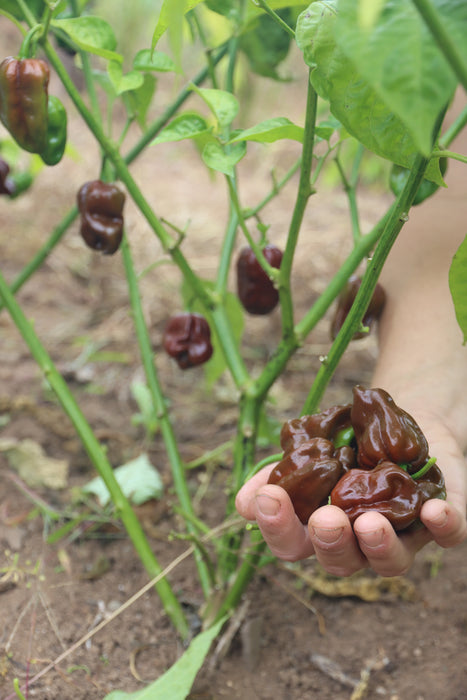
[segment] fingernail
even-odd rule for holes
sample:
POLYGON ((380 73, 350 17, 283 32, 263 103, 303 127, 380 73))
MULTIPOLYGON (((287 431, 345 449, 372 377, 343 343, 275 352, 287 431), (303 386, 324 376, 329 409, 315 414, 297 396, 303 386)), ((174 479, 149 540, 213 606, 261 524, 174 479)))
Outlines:
POLYGON ((445 509, 443 509, 443 511, 436 517, 432 519, 432 523, 437 527, 443 527, 446 523, 448 519, 448 515, 445 509))
POLYGON ((365 546, 374 548, 381 545, 383 541, 384 535, 383 529, 378 529, 378 530, 358 533, 358 538, 365 546))
POLYGON ((261 515, 269 517, 276 516, 279 512, 281 507, 280 502, 276 499, 264 494, 259 494, 261 495, 256 496, 256 503, 259 511, 261 515))
POLYGON ((312 527, 312 533, 316 539, 320 540, 324 544, 334 544, 338 542, 341 537, 343 533, 343 527, 329 529, 312 527))

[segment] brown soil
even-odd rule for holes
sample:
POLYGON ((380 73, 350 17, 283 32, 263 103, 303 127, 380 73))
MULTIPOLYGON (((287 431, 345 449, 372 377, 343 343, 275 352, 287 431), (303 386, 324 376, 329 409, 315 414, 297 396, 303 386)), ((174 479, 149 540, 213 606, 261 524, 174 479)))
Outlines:
MULTIPOLYGON (((447 552, 428 545, 404 579, 384 580, 366 573, 342 583, 324 575, 312 559, 297 567, 271 563, 260 571, 244 596, 243 623, 224 656, 220 652, 205 664, 194 686, 192 700, 237 699, 346 700, 366 697, 405 700, 467 700, 467 544, 447 552)), ((39 513, 21 487, 4 451, 0 453, 0 605, 0 697, 14 697, 13 678, 28 687, 26 697, 48 700, 99 700, 114 688, 133 692, 159 676, 183 651, 153 590, 144 595, 32 685, 28 681, 124 603, 147 582, 147 576, 124 532, 115 523, 90 534, 80 525, 51 545, 46 538, 58 526, 39 513)), ((129 390, 132 380, 143 376, 129 312, 121 257, 97 257, 82 244, 76 223, 39 271, 18 293, 18 299, 59 368, 65 373, 83 411, 116 466, 146 451, 165 479, 167 495, 162 503, 150 503, 137 511, 160 563, 165 567, 188 547, 171 536, 181 528, 170 508, 170 475, 160 435, 147 442, 142 429, 130 421, 137 408, 129 390), (86 361, 78 370, 76 360, 92 347, 114 354, 114 361, 86 361)), ((94 476, 87 457, 42 378, 5 310, 0 313, 0 439, 33 440, 50 456, 70 463, 66 489, 36 488, 30 490, 61 512, 71 504, 74 490, 94 476)), ((210 392, 204 387, 202 369, 182 374, 159 352, 163 325, 170 312, 179 310, 179 275, 172 266, 162 265, 142 277, 143 302, 156 354, 156 362, 167 395, 184 459, 191 460, 233 437, 237 409, 235 391, 225 378, 210 392)), ((135 178, 158 213, 182 228, 191 221, 184 249, 200 275, 214 275, 226 208, 224 184, 220 176, 211 181, 193 148, 184 144, 147 152, 133 167, 135 178)), ((87 133, 72 118, 71 139, 80 156, 43 172, 30 193, 14 202, 1 201, 0 257, 4 276, 11 282, 72 204, 79 185, 97 176, 97 152, 87 133)), ((329 190, 313 197, 305 220, 294 275, 297 318, 321 290, 351 247, 345 195, 329 190)), ((273 391, 270 414, 280 421, 297 414, 328 343, 326 318, 298 352, 273 391)), ((255 204, 270 188, 269 170, 275 162, 282 173, 297 154, 294 146, 280 144, 267 152, 253 146, 241 170, 241 193, 244 206, 255 204)), ((376 353, 374 337, 351 346, 326 396, 326 405, 347 399, 351 385, 368 382, 376 353)), ((194 469, 189 483, 194 490, 207 488, 199 506, 200 515, 213 527, 222 521, 223 492, 230 465, 229 455, 210 469, 194 469)), ((253 371, 260 368, 277 343, 280 321, 275 313, 269 318, 247 319, 244 352, 253 371)), ((138 271, 163 256, 159 244, 129 202, 127 209, 128 230, 138 271)), ((296 189, 295 179, 263 213, 271 241, 282 244, 296 189)), ((191 556, 171 572, 169 579, 194 617, 201 597, 191 556)), ((388 198, 374 190, 361 192, 362 227, 366 231, 382 212, 388 198)), ((268 86, 272 115, 283 114, 280 86, 268 86)), ((302 92, 293 111, 301 117, 302 92)))

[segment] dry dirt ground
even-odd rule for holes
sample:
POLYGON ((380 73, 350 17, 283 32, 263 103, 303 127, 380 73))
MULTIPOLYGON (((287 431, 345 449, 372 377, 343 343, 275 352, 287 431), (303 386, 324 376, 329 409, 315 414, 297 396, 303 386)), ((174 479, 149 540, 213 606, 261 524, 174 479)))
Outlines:
MULTIPOLYGON (((5 310, 0 313, 0 440, 33 440, 47 456, 69 464, 66 488, 32 487, 25 493, 5 452, 0 453, 0 698, 13 698, 13 678, 28 686, 27 697, 43 700, 99 700, 112 689, 137 690, 160 675, 183 652, 154 592, 148 592, 34 683, 27 681, 112 614, 148 581, 127 537, 115 524, 90 533, 79 525, 53 544, 46 541, 55 524, 39 513, 32 495, 61 511, 69 507, 74 491, 94 475, 89 461, 43 380, 5 310)), ((405 579, 385 580, 365 574, 343 583, 324 576, 312 559, 299 566, 269 565, 259 572, 245 595, 244 622, 225 655, 206 663, 193 688, 192 700, 271 700, 345 700, 363 698, 394 700, 467 700, 467 544, 448 552, 427 546, 405 579)), ((75 224, 39 271, 18 293, 18 299, 59 368, 65 373, 80 405, 115 466, 146 451, 163 476, 168 494, 163 502, 139 508, 138 514, 161 564, 167 565, 188 546, 170 537, 180 526, 170 509, 170 475, 160 435, 148 442, 141 427, 131 423, 137 409, 130 391, 131 382, 143 375, 129 312, 121 257, 100 258, 84 247, 75 224), (88 350, 106 351, 98 362, 85 358, 88 350)), ((211 393, 205 390, 202 369, 182 374, 159 351, 163 326, 168 314, 179 309, 179 276, 172 266, 162 264, 142 278, 143 303, 160 372, 184 457, 188 462, 233 437, 237 407, 231 384, 224 379, 211 393)), ((182 228, 190 221, 185 251, 199 273, 209 278, 215 272, 219 240, 227 209, 223 179, 210 179, 191 146, 184 144, 147 152, 131 169, 156 211, 182 228)), ((72 115, 70 137, 79 155, 43 172, 28 194, 14 202, 0 201, 0 256, 2 272, 11 282, 73 203, 78 186, 98 175, 98 152, 80 123, 72 115)), ((311 199, 297 253, 294 280, 298 316, 308 306, 350 249, 346 197, 339 191, 326 190, 311 199)), ((325 320, 291 361, 274 391, 270 412, 279 422, 297 414, 329 340, 325 320)), ((242 204, 253 205, 268 191, 272 164, 282 173, 296 155, 294 146, 279 145, 267 153, 253 146, 240 174, 242 204)), ((374 337, 351 346, 326 396, 326 405, 348 399, 351 386, 369 381, 376 352, 374 337)), ((211 465, 209 481, 204 467, 191 471, 190 486, 200 496, 200 514, 213 526, 220 523, 223 491, 230 464, 229 455, 211 465)), ((279 320, 276 316, 247 320, 244 353, 253 372, 260 368, 278 340, 279 320)), ((129 202, 127 209, 128 230, 138 271, 163 256, 156 239, 129 202)), ((282 244, 297 184, 294 179, 262 215, 272 242, 282 244)), ((190 557, 172 571, 170 580, 189 610, 195 609, 201 597, 190 557)), ((362 228, 367 231, 384 209, 388 196, 371 190, 360 192, 362 228)), ((266 87, 273 117, 284 114, 279 86, 266 87)), ((303 93, 298 87, 293 114, 301 116, 303 93)), ((253 107, 247 118, 254 124, 255 112, 253 107)))

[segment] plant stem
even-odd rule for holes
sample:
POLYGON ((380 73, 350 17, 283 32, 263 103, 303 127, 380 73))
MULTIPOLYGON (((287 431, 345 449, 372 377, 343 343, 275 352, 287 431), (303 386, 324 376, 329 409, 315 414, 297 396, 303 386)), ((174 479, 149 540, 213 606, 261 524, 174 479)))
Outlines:
MULTIPOLYGON (((38 338, 32 326, 25 316, 0 272, 0 295, 12 318, 47 381, 56 395, 63 409, 71 421, 93 464, 106 485, 114 505, 143 564, 151 578, 158 575, 162 570, 152 551, 139 521, 115 478, 113 470, 102 448, 63 378, 57 370, 52 360, 38 338)), ((188 625, 180 604, 167 580, 163 579, 156 584, 156 588, 165 609, 176 628, 183 638, 187 638, 189 633, 188 625)))
MULTIPOLYGON (((153 353, 149 335, 143 312, 138 284, 127 237, 125 235, 122 241, 121 247, 129 293, 129 297, 138 344, 148 386, 160 426, 165 446, 167 451, 173 477, 175 490, 182 509, 195 519, 195 515, 188 486, 183 462, 181 458, 164 396, 159 381, 153 359, 153 353)), ((195 558, 203 591, 206 597, 211 593, 211 579, 201 552, 196 548, 195 558)), ((197 531, 193 526, 193 520, 184 519, 187 529, 191 534, 196 535, 197 531)))
POLYGON ((467 156, 448 150, 436 150, 432 152, 432 157, 445 157, 453 159, 463 163, 467 163, 467 156))
POLYGON ((255 0, 255 4, 262 8, 274 21, 278 24, 294 39, 295 37, 295 33, 293 29, 271 8, 265 0, 255 0))
POLYGON ((285 174, 278 182, 274 182, 274 185, 270 192, 260 201, 256 207, 247 209, 243 213, 244 219, 246 220, 255 216, 276 196, 289 181, 301 166, 301 156, 289 169, 285 174))
POLYGON ((317 411, 324 392, 343 354, 354 334, 358 329, 368 305, 387 257, 400 231, 407 220, 410 207, 430 159, 417 154, 406 184, 392 210, 380 239, 368 264, 362 283, 350 311, 329 352, 319 369, 303 408, 303 413, 309 414, 317 411))
POLYGON ((294 256, 300 230, 307 204, 312 191, 310 180, 313 154, 317 106, 317 95, 309 79, 308 72, 308 83, 303 147, 302 152, 300 175, 297 196, 288 233, 287 241, 280 269, 279 284, 279 292, 282 322, 282 336, 284 340, 293 336, 294 328, 294 322, 293 305, 291 291, 291 275, 294 256))
POLYGON ((413 2, 429 29, 438 46, 467 93, 467 65, 464 60, 456 45, 452 40, 450 34, 438 12, 430 0, 413 0, 413 2))
POLYGON ((457 136, 464 128, 467 124, 467 108, 466 106, 447 130, 442 136, 439 141, 439 146, 441 149, 446 148, 452 143, 457 136))

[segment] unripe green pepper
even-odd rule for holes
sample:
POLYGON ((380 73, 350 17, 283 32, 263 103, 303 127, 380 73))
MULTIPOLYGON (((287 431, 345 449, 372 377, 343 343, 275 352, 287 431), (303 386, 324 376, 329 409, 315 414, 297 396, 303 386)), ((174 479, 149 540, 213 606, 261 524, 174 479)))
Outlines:
POLYGON ((19 59, 9 56, 0 63, 0 119, 11 135, 24 150, 34 153, 42 153, 47 147, 48 104, 48 86, 50 73, 48 65, 44 60, 32 58, 19 59))
MULTIPOLYGON (((408 179, 410 171, 407 168, 394 164, 391 170, 389 181, 390 188, 394 195, 398 196, 404 187, 408 179)), ((413 205, 418 205, 431 196, 439 189, 439 185, 427 179, 423 179, 417 191, 413 201, 413 205)), ((447 158, 441 157, 439 160, 440 173, 444 176, 447 169, 447 158)))
POLYGON ((45 150, 40 153, 41 157, 45 164, 52 166, 57 164, 62 158, 65 150, 67 139, 67 113, 61 101, 56 96, 49 96, 48 101, 48 115, 47 138, 47 144, 45 150))

